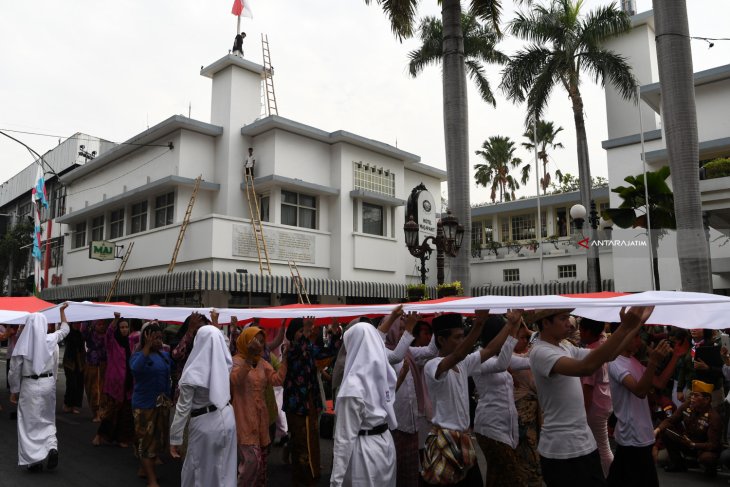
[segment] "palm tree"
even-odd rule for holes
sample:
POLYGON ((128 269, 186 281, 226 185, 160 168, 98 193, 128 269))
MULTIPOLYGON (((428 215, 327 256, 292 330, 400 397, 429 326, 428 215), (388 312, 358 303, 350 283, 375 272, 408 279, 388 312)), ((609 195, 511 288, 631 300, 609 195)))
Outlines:
MULTIPOLYGON (((461 27, 461 0, 438 0, 441 6, 443 31, 442 60, 443 74, 443 107, 445 146, 445 153, 448 177, 448 190, 451 209, 465 229, 462 249, 452 261, 452 274, 455 280, 461 281, 466 295, 471 293, 469 264, 471 252, 470 175, 468 145, 468 115, 466 81, 464 37, 461 27)), ((419 0, 374 0, 381 6, 390 21, 392 30, 399 40, 412 36, 415 19, 419 0)), ((492 23, 497 31, 501 9, 500 0, 470 0, 470 12, 481 20, 492 23)), ((364 0, 369 5, 373 0, 364 0)))
MULTIPOLYGON (((567 92, 572 104, 576 131, 581 201, 584 207, 589 208, 591 197, 591 180, 587 138, 584 119, 584 107, 580 87, 582 73, 586 73, 602 85, 608 80, 627 99, 635 99, 636 82, 629 65, 623 57, 602 47, 603 40, 630 30, 630 18, 613 5, 599 7, 581 18, 582 0, 553 0, 549 6, 533 4, 533 10, 528 14, 519 13, 510 24, 510 31, 514 35, 532 43, 515 54, 503 73, 502 87, 510 99, 521 102, 527 100, 529 116, 540 119, 551 94, 556 85, 562 86, 567 92)), ((600 291, 600 269, 598 259, 598 248, 591 246, 588 251, 588 292, 600 291)))
POLYGON ((522 164, 522 160, 514 156, 516 148, 514 142, 507 137, 499 136, 493 136, 485 140, 481 150, 474 152, 487 162, 474 165, 474 169, 476 169, 475 178, 477 184, 486 187, 491 187, 491 200, 494 204, 499 189, 499 201, 503 203, 504 199, 508 201, 515 199, 515 190, 519 188, 519 183, 509 174, 510 168, 514 168, 522 164))
POLYGON ((660 289, 659 271, 657 251, 659 238, 663 235, 665 230, 676 229, 674 196, 666 181, 670 174, 670 169, 667 165, 656 171, 646 171, 646 186, 643 173, 637 176, 629 176, 624 179, 630 186, 619 186, 610 190, 618 194, 622 201, 621 205, 617 208, 610 208, 603 211, 602 216, 622 228, 643 228, 647 229, 651 226, 651 244, 653 264, 654 282, 656 291, 660 289), (646 199, 647 192, 649 199, 648 210, 646 199), (642 212, 637 216, 637 210, 642 212))
MULTIPOLYGON (((538 150, 537 157, 543 164, 543 175, 540 179, 540 184, 544 194, 547 194, 547 190, 551 183, 551 175, 547 168, 549 160, 548 153, 548 148, 553 149, 564 148, 563 144, 555 141, 557 134, 563 130, 562 126, 555 128, 553 122, 549 121, 538 120, 537 125, 537 144, 538 150)), ((534 152, 535 131, 530 123, 528 128, 523 135, 528 141, 521 144, 524 148, 534 152)), ((562 183, 563 175, 559 169, 556 169, 555 174, 559 183, 562 183)), ((528 177, 531 165, 526 165, 528 177)))
POLYGON ((661 115, 672 174, 673 189, 676 195, 675 205, 677 228, 677 246, 682 290, 712 293, 712 282, 709 246, 703 225, 699 184, 699 149, 692 60, 686 4, 686 0, 653 0, 656 28, 657 56, 661 89, 661 115))
MULTIPOLYGON (((506 64, 509 58, 495 47, 501 36, 487 25, 482 25, 473 14, 466 13, 461 15, 461 26, 464 37, 464 44, 465 66, 470 78, 477 86, 483 100, 495 107, 496 103, 490 85, 485 75, 482 63, 506 64)), ((418 76, 426 66, 440 63, 442 59, 443 31, 442 21, 434 17, 425 17, 421 22, 418 29, 418 35, 422 42, 421 47, 409 53, 409 72, 412 77, 418 76)))

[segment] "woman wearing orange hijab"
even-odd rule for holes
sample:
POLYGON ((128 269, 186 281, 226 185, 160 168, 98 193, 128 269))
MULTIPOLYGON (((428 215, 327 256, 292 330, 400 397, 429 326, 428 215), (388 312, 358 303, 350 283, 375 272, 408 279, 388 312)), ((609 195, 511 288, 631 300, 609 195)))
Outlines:
POLYGON ((267 456, 271 441, 269 435, 269 417, 264 395, 264 391, 267 386, 281 386, 286 376, 286 354, 282 353, 283 361, 277 373, 270 364, 261 358, 265 343, 264 331, 254 326, 250 326, 241 333, 236 341, 237 353, 233 358, 233 365, 230 376, 232 401, 236 422, 239 458, 238 486, 265 486, 267 482, 266 475, 267 456))

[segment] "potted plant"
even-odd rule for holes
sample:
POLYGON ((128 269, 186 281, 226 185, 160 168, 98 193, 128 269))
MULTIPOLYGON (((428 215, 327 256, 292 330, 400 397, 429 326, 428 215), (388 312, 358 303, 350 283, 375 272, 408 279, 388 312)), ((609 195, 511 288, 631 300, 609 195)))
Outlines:
POLYGON ((453 281, 453 282, 441 284, 437 285, 436 289, 438 298, 450 296, 459 296, 464 294, 462 285, 460 281, 453 281))
POLYGON ((486 244, 489 251, 489 252, 493 252, 495 256, 499 256, 498 251, 502 246, 500 242, 492 241, 491 240, 486 244))
POLYGON ((419 301, 423 300, 428 299, 427 293, 427 289, 425 284, 410 284, 406 286, 407 299, 411 302, 414 301, 419 301))

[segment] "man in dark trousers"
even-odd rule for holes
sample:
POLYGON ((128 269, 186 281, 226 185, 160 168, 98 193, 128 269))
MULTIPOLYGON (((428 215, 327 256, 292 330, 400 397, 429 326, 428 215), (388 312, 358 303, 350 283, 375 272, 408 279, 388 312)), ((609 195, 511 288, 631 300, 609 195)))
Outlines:
POLYGON ((235 38, 233 48, 233 54, 239 56, 239 57, 243 57, 243 40, 246 36, 246 32, 240 32, 242 33, 236 35, 235 38))

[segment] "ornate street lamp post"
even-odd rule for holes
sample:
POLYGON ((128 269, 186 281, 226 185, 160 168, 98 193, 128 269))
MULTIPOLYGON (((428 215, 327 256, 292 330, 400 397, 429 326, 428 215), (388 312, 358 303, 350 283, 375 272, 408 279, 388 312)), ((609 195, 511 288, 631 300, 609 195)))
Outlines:
MULTIPOLYGON (((588 245, 588 274, 587 276, 588 292, 601 292, 602 288, 598 247, 594 245, 589 240, 588 245)), ((570 208, 570 216, 575 222, 576 229, 582 236, 583 225, 586 220, 587 209, 581 204, 576 204, 570 208)), ((592 230, 591 237, 595 237, 601 220, 597 211, 595 201, 591 199, 590 204, 590 211, 587 218, 589 224, 592 230)))
POLYGON ((425 266, 426 261, 430 258, 433 249, 429 244, 430 240, 437 249, 437 284, 444 284, 444 269, 445 255, 455 257, 461 247, 464 234, 464 228, 448 209, 447 214, 437 222, 437 229, 436 236, 428 236, 420 243, 418 242, 419 232, 419 227, 411 215, 408 222, 404 224, 405 241, 411 255, 420 259, 421 263, 420 269, 422 285, 426 283, 426 274, 428 270, 425 266))

